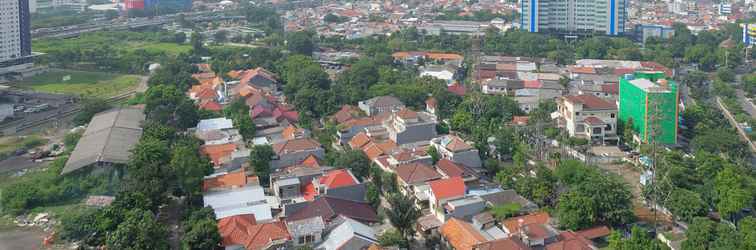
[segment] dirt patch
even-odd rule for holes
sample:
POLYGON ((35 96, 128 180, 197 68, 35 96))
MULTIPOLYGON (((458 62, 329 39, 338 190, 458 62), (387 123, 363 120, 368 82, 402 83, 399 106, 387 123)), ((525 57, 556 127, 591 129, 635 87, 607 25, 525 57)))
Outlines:
POLYGON ((46 233, 40 229, 34 228, 16 228, 18 229, 4 231, 0 232, 0 250, 34 249, 43 249, 42 244, 43 240, 46 235, 46 233))

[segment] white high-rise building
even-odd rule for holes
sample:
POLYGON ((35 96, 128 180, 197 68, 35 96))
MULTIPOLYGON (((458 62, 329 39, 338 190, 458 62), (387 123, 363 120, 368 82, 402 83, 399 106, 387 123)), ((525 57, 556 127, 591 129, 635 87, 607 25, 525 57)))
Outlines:
POLYGON ((627 5, 630 0, 520 0, 520 28, 532 32, 582 33, 602 33, 608 35, 618 35, 624 33, 627 19, 627 5))
POLYGON ((0 0, 0 75, 16 70, 20 65, 28 65, 32 63, 31 52, 30 17, 29 4, 29 0, 0 0))

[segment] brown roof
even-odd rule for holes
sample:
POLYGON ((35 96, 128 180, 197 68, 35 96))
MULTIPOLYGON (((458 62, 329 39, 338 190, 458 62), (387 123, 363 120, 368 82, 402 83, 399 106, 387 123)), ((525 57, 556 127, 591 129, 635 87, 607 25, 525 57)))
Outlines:
POLYGON ((474 172, 465 167, 450 160, 446 159, 440 159, 436 164, 437 169, 441 172, 448 177, 466 177, 474 174, 474 172))
POLYGON ((591 116, 584 118, 584 122, 588 124, 589 125, 593 126, 604 125, 605 123, 600 119, 594 116, 591 116))
POLYGON ((274 152, 278 155, 284 155, 292 152, 296 152, 308 150, 313 150, 318 148, 321 146, 320 143, 310 138, 303 138, 301 139, 296 139, 278 143, 273 145, 274 152))
POLYGON ((358 116, 359 112, 359 110, 357 107, 349 105, 343 105, 339 111, 338 111, 333 115, 331 117, 332 120, 340 124, 348 121, 358 116))
POLYGON ((459 137, 458 136, 450 135, 451 139, 450 141, 445 147, 449 150, 453 152, 458 152, 472 149, 474 148, 459 137))
POLYGON ((593 95, 573 95, 563 97, 568 101, 572 103, 578 103, 583 104, 583 110, 601 110, 616 109, 616 104, 612 103, 600 98, 593 95))
POLYGON ((604 92, 614 94, 618 94, 619 92, 619 84, 617 83, 613 83, 611 84, 607 84, 601 85, 601 91, 604 92))
POLYGON ((520 225, 542 224, 546 224, 550 221, 550 217, 548 213, 544 212, 539 212, 537 213, 515 217, 510 218, 504 221, 503 222, 503 226, 510 232, 519 232, 520 228, 520 225), (522 224, 520 224, 519 220, 522 220, 522 224))
POLYGON ((395 168, 396 173, 398 178, 399 178, 406 183, 411 185, 412 184, 425 183, 425 182, 442 178, 443 177, 430 166, 424 164, 418 163, 411 163, 409 164, 402 164, 395 168))
POLYGON ((513 116, 513 121, 511 122, 515 125, 527 125, 529 121, 529 117, 527 116, 513 116))
POLYGON ((203 191, 218 188, 233 188, 245 186, 248 182, 248 178, 245 173, 244 168, 241 168, 241 171, 220 175, 209 178, 203 179, 203 191))
POLYGON ((212 162, 216 165, 222 164, 224 158, 230 156, 236 149, 236 144, 230 144, 207 145, 202 145, 200 148, 200 152, 209 157, 212 162))
POLYGON ((323 197, 317 197, 314 201, 309 203, 286 219, 290 221, 293 221, 310 218, 317 216, 321 216, 324 221, 328 222, 340 215, 365 223, 379 222, 379 219, 376 213, 368 203, 354 201, 325 196, 323 197))
POLYGON ((397 111, 397 116, 398 116, 403 119, 414 119, 418 118, 418 116, 417 112, 411 110, 406 108, 402 108, 398 113, 397 111))
POLYGON ((576 233, 585 238, 591 240, 598 238, 605 237, 612 233, 611 232, 611 231, 608 227, 604 226, 596 226, 598 227, 594 227, 576 232, 576 233))
POLYGON ((559 234, 559 241, 546 245, 546 250, 593 250, 592 246, 594 245, 588 240, 576 233, 567 231, 559 234))
POLYGON ((440 227, 440 233, 453 248, 459 250, 471 250, 475 247, 487 241, 485 237, 470 224, 456 218, 452 218, 440 227))
POLYGON ((510 238, 491 241, 478 245, 476 249, 479 250, 530 250, 531 248, 529 247, 516 237, 510 237, 510 238))
POLYGON ((360 149, 371 141, 370 136, 369 138, 365 132, 359 132, 359 133, 352 137, 352 138, 349 142, 349 144, 351 148, 356 150, 360 149))
POLYGON ((241 245, 250 250, 267 249, 268 245, 274 241, 290 240, 291 238, 285 226, 282 221, 268 223, 258 224, 253 215, 237 215, 220 219, 218 223, 219 232, 224 246, 241 245))

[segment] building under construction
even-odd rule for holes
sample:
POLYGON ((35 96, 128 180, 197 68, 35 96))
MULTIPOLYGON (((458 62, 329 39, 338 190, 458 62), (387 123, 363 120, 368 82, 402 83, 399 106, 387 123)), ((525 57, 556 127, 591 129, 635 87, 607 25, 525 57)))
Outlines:
POLYGON ((650 143, 655 138, 656 142, 663 144, 676 144, 677 140, 677 133, 679 125, 679 108, 677 104, 679 103, 679 97, 677 85, 674 81, 668 80, 663 72, 655 72, 640 71, 633 74, 628 74, 620 78, 619 91, 619 121, 623 124, 628 124, 628 121, 632 119, 632 126, 638 140, 643 143, 650 143))

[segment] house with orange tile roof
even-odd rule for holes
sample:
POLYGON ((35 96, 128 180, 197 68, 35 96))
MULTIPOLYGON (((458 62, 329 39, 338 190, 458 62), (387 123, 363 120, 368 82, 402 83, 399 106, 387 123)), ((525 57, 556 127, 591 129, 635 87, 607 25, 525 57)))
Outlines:
POLYGON ((431 147, 435 147, 441 158, 452 160, 451 161, 474 169, 478 172, 482 171, 482 165, 478 150, 469 143, 455 135, 446 135, 430 140, 431 147))
POLYGON ((230 143, 225 144, 211 145, 204 145, 200 146, 200 151, 203 155, 207 156, 216 167, 219 167, 225 163, 231 160, 232 153, 237 150, 237 145, 230 143))
POLYGON ((223 110, 223 106, 214 100, 204 100, 200 102, 198 106, 200 109, 210 111, 219 112, 223 110))
POLYGON ((318 196, 322 194, 326 194, 329 189, 333 189, 356 185, 360 183, 350 170, 346 169, 335 169, 327 172, 323 175, 315 178, 303 187, 303 195, 305 200, 310 201, 314 200, 318 196))
POLYGON ((538 212, 536 213, 522 216, 514 217, 507 219, 502 222, 502 228, 509 236, 517 236, 526 244, 531 247, 540 246, 544 246, 557 241, 558 232, 550 224, 551 218, 547 212, 538 212))
POLYGON ((243 167, 239 170, 234 172, 225 172, 215 173, 209 176, 204 177, 202 184, 202 188, 203 192, 224 190, 236 188, 245 186, 250 185, 259 185, 259 181, 256 176, 248 176, 243 167))
POLYGON ((227 249, 234 249, 241 248, 250 250, 276 249, 284 246, 291 238, 284 223, 280 221, 265 223, 258 223, 253 215, 240 215, 223 218, 218 221, 218 227, 221 238, 221 245, 227 249))
POLYGON ((329 117, 331 121, 336 123, 337 124, 341 124, 346 122, 352 119, 357 118, 362 116, 362 111, 358 108, 354 106, 350 105, 343 105, 339 111, 338 111, 329 117))
POLYGON ((465 197, 467 192, 467 188, 462 177, 451 177, 453 178, 435 180, 428 183, 429 187, 428 194, 429 203, 431 211, 436 214, 442 222, 445 218, 444 205, 447 201, 465 197))
POLYGON ((271 168, 275 169, 299 164, 312 155, 320 159, 325 158, 325 150, 321 147, 320 143, 310 138, 304 138, 300 139, 296 139, 280 142, 272 145, 276 157, 271 162, 271 168))
POLYGON ((439 231, 445 245, 451 249, 462 250, 472 250, 477 248, 474 248, 488 241, 484 236, 469 223, 459 219, 453 218, 442 225, 439 231))
POLYGON ((229 72, 229 76, 235 79, 239 80, 239 85, 250 86, 262 90, 266 92, 276 92, 278 89, 278 76, 275 74, 261 67, 256 67, 258 68, 245 70, 229 72))
POLYGON ((478 173, 469 167, 461 164, 458 164, 448 159, 440 159, 436 164, 436 169, 444 178, 461 177, 467 183, 474 182, 478 180, 478 173))
POLYGON ((310 131, 306 129, 302 128, 300 128, 292 124, 291 124, 285 128, 284 129, 281 133, 284 140, 288 140, 299 139, 308 138, 310 135, 310 131))
MULTIPOLYGON (((532 249, 516 237, 512 237, 504 239, 500 239, 483 243, 475 247, 476 250, 530 250, 532 249)), ((566 250, 568 249, 563 249, 566 250)))

